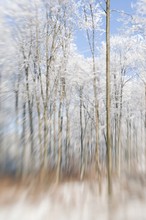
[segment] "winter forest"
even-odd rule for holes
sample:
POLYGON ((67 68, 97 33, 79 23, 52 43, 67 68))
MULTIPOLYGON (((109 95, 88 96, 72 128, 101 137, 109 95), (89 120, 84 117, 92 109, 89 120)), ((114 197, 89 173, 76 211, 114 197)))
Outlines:
MULTIPOLYGON (((146 203, 146 0, 128 1, 132 12, 112 8, 112 0, 12 0, 0 0, 0 133, 0 168, 1 180, 15 178, 15 184, 24 185, 27 181, 33 190, 39 186, 46 188, 53 184, 57 187, 71 182, 72 187, 65 190, 71 197, 75 194, 80 194, 80 190, 76 184, 84 184, 84 195, 91 187, 96 191, 95 195, 101 202, 104 192, 110 198, 121 192, 134 194, 143 195, 143 202, 139 207, 146 203), (116 17, 118 26, 115 32, 111 31, 114 24, 113 13, 116 17), (85 51, 81 50, 78 45, 82 44, 85 41, 85 51)), ((77 216, 64 217, 60 219, 91 219, 111 219, 146 220, 146 215, 142 210, 140 218, 129 214, 125 217, 118 215, 111 218, 100 217, 95 210, 95 218, 86 215, 81 217, 77 216)), ((59 219, 54 216, 37 218, 39 219, 59 219)), ((0 219, 11 219, 5 217, 0 209, 0 219)), ((20 218, 15 217, 11 218, 16 220, 20 218)), ((36 217, 29 218, 24 219, 36 219, 36 217)), ((91 208, 87 206, 85 210, 91 208)))

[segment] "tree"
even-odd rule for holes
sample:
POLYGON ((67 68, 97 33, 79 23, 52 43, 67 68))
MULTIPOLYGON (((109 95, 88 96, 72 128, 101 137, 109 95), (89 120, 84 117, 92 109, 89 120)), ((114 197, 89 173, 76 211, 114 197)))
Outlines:
POLYGON ((110 116, 111 112, 110 101, 111 103, 110 96, 110 60, 110 0, 107 0, 106 3, 106 129, 107 153, 107 161, 108 179, 108 192, 110 196, 112 193, 112 165, 111 148, 111 120, 110 116))

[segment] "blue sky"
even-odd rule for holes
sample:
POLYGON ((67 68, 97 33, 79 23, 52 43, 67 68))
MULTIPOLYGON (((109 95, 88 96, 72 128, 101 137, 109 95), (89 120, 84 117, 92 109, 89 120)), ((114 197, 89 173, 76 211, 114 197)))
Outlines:
MULTIPOLYGON (((75 42, 77 46, 78 52, 86 57, 90 56, 89 47, 86 40, 86 36, 85 31, 77 30, 75 36, 75 42)), ((133 10, 131 9, 131 5, 132 3, 136 3, 136 0, 111 0, 111 10, 114 9, 118 10, 119 11, 124 11, 124 12, 129 14, 133 14, 133 10)), ((113 11, 111 14, 111 34, 115 34, 118 33, 120 28, 121 28, 122 25, 123 24, 116 20, 118 20, 119 17, 120 19, 121 14, 113 11)), ((98 40, 99 43, 104 40, 105 36, 105 34, 103 34, 98 40)))

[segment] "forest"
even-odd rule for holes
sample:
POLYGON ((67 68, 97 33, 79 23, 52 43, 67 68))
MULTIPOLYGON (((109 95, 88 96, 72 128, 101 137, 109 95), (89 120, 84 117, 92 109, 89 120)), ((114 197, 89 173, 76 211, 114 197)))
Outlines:
MULTIPOLYGON (((95 190, 100 203, 100 197, 105 193, 108 198, 112 198, 124 190, 128 193, 141 195, 143 199, 142 205, 146 204, 146 0, 139 0, 129 1, 130 13, 121 9, 112 8, 114 0, 13 0, 0 0, 0 133, 0 178, 2 182, 8 181, 10 186, 12 181, 14 185, 23 185, 27 183, 35 191, 52 187, 65 187, 67 183, 73 184, 72 187, 67 185, 71 197, 75 194, 79 194, 76 184, 84 184, 84 195, 89 191, 88 185, 95 190), (83 44, 84 40, 86 51, 81 50, 79 45, 83 44), (116 19, 116 31, 112 31, 115 24, 116 19)), ((110 219, 146 220, 146 213, 140 210, 141 216, 115 217, 110 219)), ((93 217, 73 217, 63 217, 59 219, 94 219, 93 217)), ((0 219, 10 219, 2 216, 0 211, 0 219)), ((48 219, 55 219, 60 217, 55 216, 48 219)), ((99 220, 110 218, 99 217, 99 220)), ((86 208, 90 210, 89 203, 86 208)), ((49 218, 42 217, 38 220, 49 218)), ((35 216, 29 219, 37 219, 35 216)), ((15 216, 14 220, 20 219, 15 216)))

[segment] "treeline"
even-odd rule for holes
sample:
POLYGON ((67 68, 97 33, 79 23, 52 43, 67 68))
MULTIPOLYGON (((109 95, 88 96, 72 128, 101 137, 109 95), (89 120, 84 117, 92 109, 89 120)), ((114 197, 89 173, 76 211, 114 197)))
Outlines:
MULTIPOLYGON (((79 172, 81 180, 86 172, 90 172, 95 169, 99 180, 100 180, 102 175, 106 175, 107 159, 106 111, 106 52, 106 45, 103 43, 97 47, 97 39, 102 25, 103 13, 102 9, 98 4, 87 2, 81 4, 71 1, 53 1, 47 2, 41 1, 18 5, 16 0, 16 13, 7 8, 9 18, 5 20, 3 28, 7 28, 3 54, 5 59, 1 64, 1 163, 4 169, 7 167, 7 159, 11 158, 15 165, 15 169, 20 175, 42 170, 55 170, 57 181, 59 180, 61 173, 66 172, 69 176, 73 172, 79 172), (81 28, 87 38, 88 47, 91 54, 91 58, 85 58, 79 54, 74 43, 74 33, 81 28), (11 40, 10 46, 8 51, 7 44, 7 39, 11 40)), ((110 85, 111 89, 110 95, 111 101, 110 113, 111 145, 112 173, 119 175, 126 170, 130 172, 135 171, 144 171, 146 168, 146 79, 144 73, 146 63, 144 59, 145 53, 145 40, 137 35, 126 33, 119 36, 112 36, 111 39, 110 85)))

